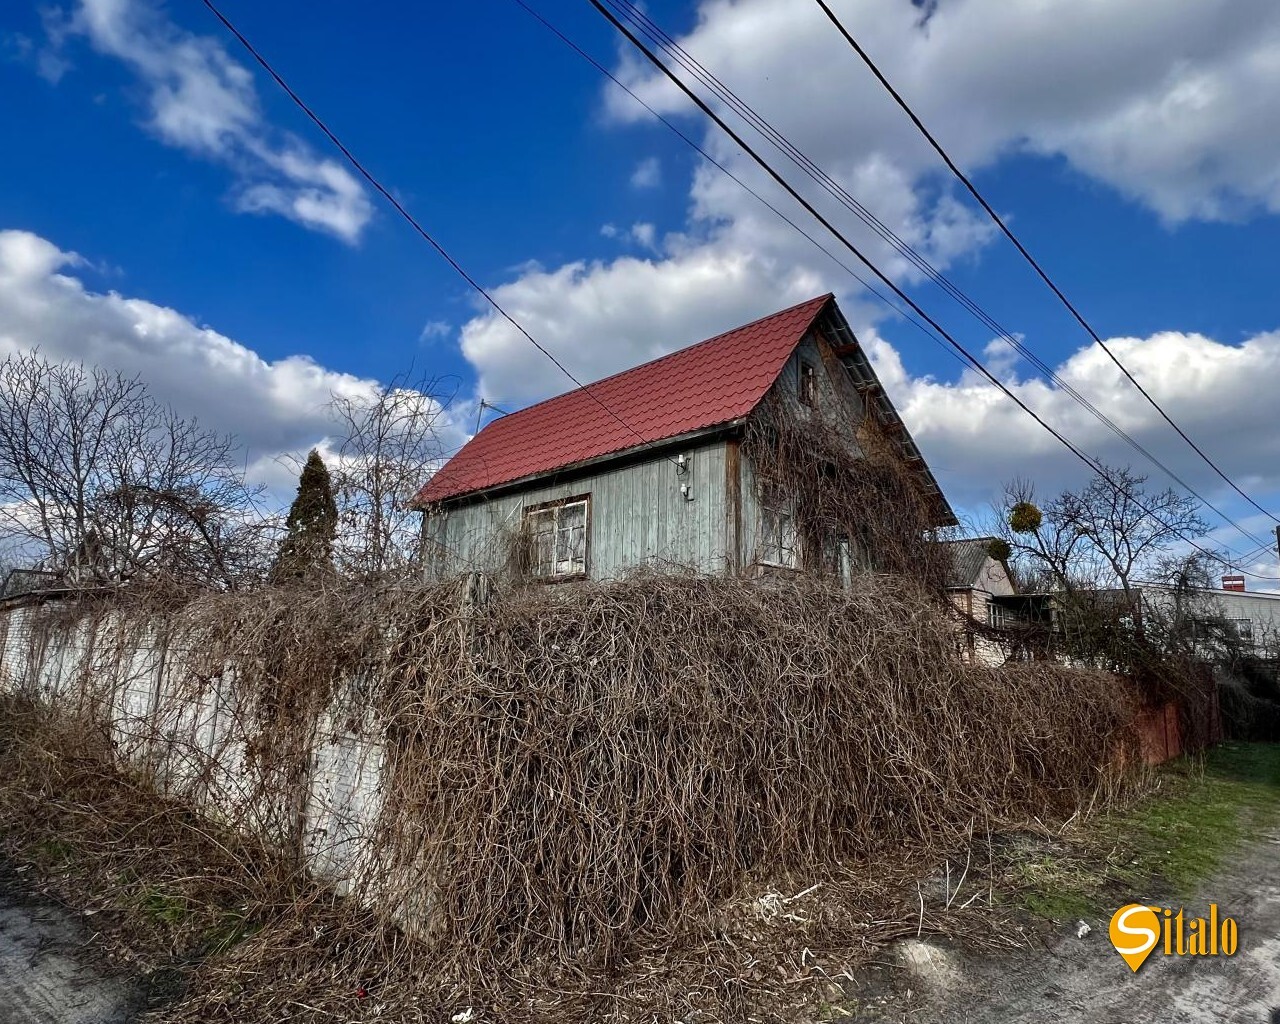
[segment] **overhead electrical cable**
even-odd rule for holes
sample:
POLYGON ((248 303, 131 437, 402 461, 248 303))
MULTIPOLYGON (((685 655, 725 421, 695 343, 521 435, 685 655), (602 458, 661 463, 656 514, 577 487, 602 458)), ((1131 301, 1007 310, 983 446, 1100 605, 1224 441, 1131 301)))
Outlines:
POLYGON ((1263 542, 1198 491, 1090 401, 932 264, 833 178, 686 50, 641 9, 629 0, 606 0, 612 7, 626 17, 661 50, 688 72, 827 192, 965 309, 1117 437, 1255 545, 1263 542))
POLYGON ((728 166, 716 158, 677 125, 647 102, 611 71, 566 35, 549 20, 523 0, 512 0, 569 48, 626 93, 649 113, 707 161, 767 209, 798 233, 893 312, 909 321, 945 352, 964 366, 968 365, 959 355, 908 310, 902 308, 832 251, 813 235, 731 170, 728 166))
MULTIPOLYGON (((968 368, 968 363, 908 310, 904 310, 832 252, 817 239, 710 153, 695 140, 641 97, 629 86, 524 0, 512 0, 574 52, 626 93, 638 104, 717 169, 807 240, 895 313, 905 318, 950 356, 968 368)), ((1088 401, 1029 350, 1023 350, 1016 337, 1005 333, 1011 343, 1017 346, 1023 355, 1048 374, 1061 389, 1083 405, 1106 425, 1162 469, 1180 484, 1190 490, 1189 486, 1088 401)), ((1260 547, 1269 545, 1251 534, 1245 534, 1260 547)), ((1230 521, 1218 508, 1209 505, 1219 516, 1230 521)))
POLYGON ((1162 418, 1222 480, 1255 509, 1280 525, 1280 518, 1262 506, 1240 487, 1173 419, 1125 365, 1062 290, 942 146, 916 113, 836 15, 825 0, 814 0, 824 13, 949 169, 1078 323, 1162 418))
POLYGON ((611 409, 570 371, 497 301, 444 247, 356 157, 336 135, 301 98, 265 58, 211 0, 199 0, 233 36, 294 103, 340 152, 347 161, 450 266, 468 285, 481 295, 496 312, 514 328, 580 390, 585 393, 608 414, 644 444, 650 443, 648 439, 611 409))
MULTIPOLYGON (((875 264, 820 211, 771 165, 703 99, 677 75, 600 0, 588 0, 594 8, 644 56, 647 60, 682 92, 759 166, 918 316, 958 351, 971 366, 1011 400, 1078 459, 1121 495, 1133 502, 1139 510, 1168 529, 1175 529, 1115 481, 1102 464, 1086 455, 1007 387, 975 356, 875 264)), ((1207 556, 1259 579, 1280 581, 1280 577, 1265 577, 1242 569, 1178 531, 1180 539, 1207 556)))

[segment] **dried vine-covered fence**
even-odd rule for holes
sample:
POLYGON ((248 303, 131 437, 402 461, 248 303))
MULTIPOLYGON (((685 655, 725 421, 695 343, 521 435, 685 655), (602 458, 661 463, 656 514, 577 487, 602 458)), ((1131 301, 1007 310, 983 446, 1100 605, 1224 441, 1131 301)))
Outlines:
POLYGON ((1107 784, 1130 739, 1134 696, 1117 676, 1034 663, 994 669, 958 661, 953 628, 934 601, 900 578, 866 576, 850 591, 820 579, 748 581, 640 573, 615 582, 565 587, 513 587, 417 586, 377 592, 322 586, 178 600, 28 606, 7 612, 1 651, 8 685, 101 724, 132 772, 306 862, 435 949, 612 962, 639 933, 709 918, 749 872, 780 870, 960 843, 976 827, 1069 813, 1107 784))

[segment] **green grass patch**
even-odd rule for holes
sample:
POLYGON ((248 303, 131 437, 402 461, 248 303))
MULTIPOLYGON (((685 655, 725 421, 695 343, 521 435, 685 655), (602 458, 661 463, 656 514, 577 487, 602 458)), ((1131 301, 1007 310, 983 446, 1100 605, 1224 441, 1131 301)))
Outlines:
POLYGON ((158 889, 148 889, 141 896, 139 902, 141 909, 150 917, 165 924, 178 925, 186 921, 191 912, 188 902, 184 897, 168 893, 158 889))
POLYGON ((226 952, 261 929, 261 924, 247 920, 245 913, 240 910, 225 910, 219 921, 204 933, 201 956, 210 956, 226 952))
POLYGON ((75 847, 71 844, 60 839, 51 837, 43 839, 36 843, 31 850, 32 857, 42 870, 61 870, 71 865, 75 859, 75 847))
POLYGON ((1026 910, 1055 921, 1098 915, 1125 901, 1160 896, 1187 897, 1218 868, 1229 854, 1255 833, 1280 819, 1280 745, 1230 743, 1215 748, 1202 760, 1181 760, 1159 768, 1155 791, 1127 810, 1090 819, 1081 824, 1063 848, 1044 851, 1022 851, 1010 863, 1005 879, 1026 910))

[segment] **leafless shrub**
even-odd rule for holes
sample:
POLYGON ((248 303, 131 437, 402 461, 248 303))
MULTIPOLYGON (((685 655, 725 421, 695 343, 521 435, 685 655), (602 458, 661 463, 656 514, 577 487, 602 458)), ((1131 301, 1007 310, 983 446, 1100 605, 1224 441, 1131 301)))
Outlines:
POLYGON ((802 550, 801 567, 820 573, 838 574, 838 546, 843 543, 851 552, 854 569, 871 570, 911 578, 927 589, 942 591, 949 568, 947 552, 932 541, 940 513, 921 488, 919 478, 871 414, 855 426, 827 421, 817 409, 802 417, 776 397, 761 408, 749 423, 743 445, 763 501, 771 494, 785 495, 792 504, 802 550))

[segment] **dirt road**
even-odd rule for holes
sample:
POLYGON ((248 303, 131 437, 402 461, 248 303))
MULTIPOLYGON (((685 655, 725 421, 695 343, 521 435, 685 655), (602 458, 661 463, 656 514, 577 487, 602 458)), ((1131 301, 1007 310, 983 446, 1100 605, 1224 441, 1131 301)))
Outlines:
MULTIPOLYGON (((1135 976, 1108 941, 1108 920, 1090 920, 1091 931, 1081 939, 1068 928, 1045 949, 1015 952, 1000 960, 932 946, 916 952, 916 967, 893 978, 894 996, 883 990, 869 1019, 952 1024, 1179 1024, 1186 1022, 1220 1022, 1224 1024, 1280 1024, 1280 828, 1258 834, 1206 883, 1194 899, 1184 903, 1190 916, 1206 912, 1211 901, 1240 924, 1239 950, 1233 957, 1165 957, 1155 950, 1135 976)), ((1133 900, 1167 906, 1153 894, 1133 893, 1133 900)))
POLYGON ((56 905, 20 900, 0 894, 0 1024, 125 1024, 140 1005, 137 992, 124 982, 105 976, 91 965, 83 947, 88 934, 77 914, 56 905))

